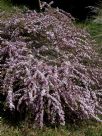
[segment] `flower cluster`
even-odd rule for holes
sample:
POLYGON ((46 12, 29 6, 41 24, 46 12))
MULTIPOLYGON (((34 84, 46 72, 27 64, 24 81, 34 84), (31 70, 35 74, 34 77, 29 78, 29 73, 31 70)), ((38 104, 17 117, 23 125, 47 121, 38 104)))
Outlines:
POLYGON ((97 116, 102 115, 102 71, 101 67, 102 61, 98 56, 94 49, 95 43, 87 32, 74 26, 71 16, 67 13, 65 14, 61 12, 57 9, 50 9, 46 9, 44 13, 38 13, 31 11, 27 11, 26 13, 15 16, 6 21, 1 21, 0 24, 0 87, 0 91, 5 97, 6 108, 8 108, 12 112, 18 111, 20 114, 25 113, 31 113, 35 126, 43 127, 45 123, 64 125, 71 120, 72 122, 78 119, 82 120, 93 119, 100 121, 102 120, 97 116))

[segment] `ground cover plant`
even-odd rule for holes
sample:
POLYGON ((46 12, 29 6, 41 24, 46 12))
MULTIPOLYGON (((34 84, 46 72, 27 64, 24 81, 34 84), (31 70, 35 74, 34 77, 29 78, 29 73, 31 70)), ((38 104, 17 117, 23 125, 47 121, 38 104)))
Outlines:
POLYGON ((101 136, 102 134, 102 125, 98 124, 100 123, 94 124, 96 123, 88 124, 83 124, 83 126, 76 126, 76 127, 72 125, 73 126, 65 127, 54 128, 48 127, 50 128, 46 127, 43 127, 45 128, 38 130, 40 129, 35 129, 25 123, 26 124, 22 123, 20 126, 20 124, 17 126, 16 127, 9 124, 8 123, 0 120, 0 135, 5 136, 101 136))
POLYGON ((102 56, 102 9, 100 9, 99 15, 95 17, 96 18, 92 21, 90 21, 86 27, 87 29, 95 40, 97 41, 97 45, 99 46, 96 46, 96 48, 100 54, 101 58, 102 56))
POLYGON ((4 21, 0 21, 0 93, 4 98, 2 107, 6 109, 6 113, 9 110, 13 117, 17 113, 26 117, 29 115, 33 120, 34 125, 37 126, 43 127, 44 124, 64 125, 69 122, 75 122, 81 120, 86 120, 93 119, 101 122, 101 118, 98 117, 102 114, 102 70, 101 68, 102 64, 102 60, 98 56, 98 55, 93 48, 95 45, 95 41, 93 41, 88 33, 84 30, 75 27, 72 22, 72 18, 70 14, 62 11, 61 12, 57 9, 50 9, 46 9, 44 13, 38 13, 31 11, 27 11, 24 15, 23 13, 13 17, 8 20, 4 21))

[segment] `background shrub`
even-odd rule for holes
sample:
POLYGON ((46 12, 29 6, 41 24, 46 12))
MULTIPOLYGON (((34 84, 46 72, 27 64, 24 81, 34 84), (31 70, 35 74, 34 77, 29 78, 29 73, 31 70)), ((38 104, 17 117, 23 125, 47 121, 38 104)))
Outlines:
MULTIPOLYGON (((98 11, 97 6, 98 8, 101 1, 102 3, 102 0, 54 0, 54 2, 53 6, 56 7, 58 6, 59 8, 64 9, 64 10, 69 12, 75 17, 80 19, 81 20, 87 19, 85 18, 88 16, 89 16, 97 14, 98 11)), ((52 0, 44 0, 43 1, 49 2, 52 0)))

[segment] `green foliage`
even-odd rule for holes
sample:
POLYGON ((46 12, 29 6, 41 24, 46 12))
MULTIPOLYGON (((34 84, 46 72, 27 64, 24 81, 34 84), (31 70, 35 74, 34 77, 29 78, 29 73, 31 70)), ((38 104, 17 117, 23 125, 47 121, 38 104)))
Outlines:
POLYGON ((87 29, 87 30, 91 35, 93 39, 97 42, 97 45, 95 47, 96 49, 100 54, 102 57, 102 7, 99 12, 98 16, 95 16, 95 19, 91 20, 86 20, 85 22, 81 22, 79 21, 75 24, 79 26, 78 27, 84 28, 87 29))
POLYGON ((94 128, 90 127, 86 129, 85 132, 85 136, 102 136, 102 129, 100 129, 96 127, 97 128, 93 127, 94 128))
POLYGON ((87 29, 93 38, 95 41, 96 39, 97 44, 95 48, 96 48, 96 49, 100 54, 102 57, 102 8, 101 8, 98 16, 96 16, 94 20, 90 20, 84 27, 87 29))
POLYGON ((90 23, 88 26, 89 31, 90 33, 93 37, 93 39, 94 37, 96 41, 101 44, 102 42, 102 21, 101 19, 99 23, 98 20, 94 20, 96 21, 90 23))
POLYGON ((92 122, 88 124, 84 123, 81 124, 77 126, 73 125, 70 125, 66 127, 52 128, 45 127, 41 130, 33 128, 33 126, 27 124, 26 122, 18 125, 17 126, 13 126, 9 123, 8 123, 6 119, 6 121, 0 118, 0 136, 102 136, 102 124, 94 123, 92 122))
POLYGON ((4 10, 9 11, 12 9, 12 5, 10 1, 11 0, 0 0, 0 11, 4 10))
POLYGON ((0 117, 0 136, 21 136, 21 133, 19 129, 17 128, 19 127, 14 127, 7 123, 8 122, 4 122, 4 120, 0 117))

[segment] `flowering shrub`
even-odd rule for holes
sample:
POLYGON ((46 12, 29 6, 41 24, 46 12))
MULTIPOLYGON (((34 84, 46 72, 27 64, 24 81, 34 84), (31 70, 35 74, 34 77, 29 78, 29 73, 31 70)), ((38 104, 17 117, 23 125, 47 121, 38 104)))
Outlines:
POLYGON ((98 56, 94 49, 95 42, 91 38, 89 34, 84 30, 75 27, 73 23, 70 14, 66 13, 62 13, 57 9, 46 9, 45 13, 37 13, 32 11, 28 11, 24 14, 21 14, 13 17, 6 21, 0 21, 0 86, 0 93, 5 96, 5 107, 13 113, 16 111, 20 113, 30 113, 33 119, 35 126, 43 127, 43 125, 47 123, 52 124, 57 124, 64 125, 71 120, 74 121, 78 119, 82 120, 93 119, 102 122, 98 115, 102 115, 102 71, 101 67, 102 61, 98 56))

